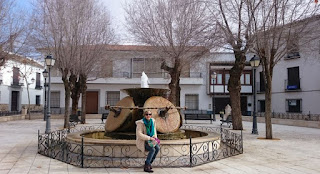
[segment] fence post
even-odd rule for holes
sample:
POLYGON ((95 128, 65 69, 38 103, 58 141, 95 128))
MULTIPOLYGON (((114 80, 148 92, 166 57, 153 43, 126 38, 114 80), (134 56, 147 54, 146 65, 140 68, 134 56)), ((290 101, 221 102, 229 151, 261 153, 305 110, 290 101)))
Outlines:
POLYGON ((39 145, 40 141, 40 130, 38 128, 38 153, 40 153, 40 143, 39 145))
POLYGON ((222 124, 220 124, 220 137, 221 141, 223 137, 222 134, 222 124))
POLYGON ((190 141, 190 147, 189 145, 190 149, 190 167, 192 167, 192 137, 190 134, 189 141, 190 139, 189 143, 190 141))
POLYGON ((46 134, 48 135, 47 138, 47 147, 48 155, 51 159, 50 146, 50 133, 46 134))
POLYGON ((81 142, 81 168, 83 168, 84 164, 83 165, 84 157, 84 149, 83 144, 84 140, 82 135, 81 142))
POLYGON ((243 133, 241 129, 241 146, 242 150, 241 148, 241 153, 243 153, 243 148, 244 150, 243 143, 243 133))
POLYGON ((311 121, 311 112, 309 111, 308 117, 309 115, 309 121, 311 121))

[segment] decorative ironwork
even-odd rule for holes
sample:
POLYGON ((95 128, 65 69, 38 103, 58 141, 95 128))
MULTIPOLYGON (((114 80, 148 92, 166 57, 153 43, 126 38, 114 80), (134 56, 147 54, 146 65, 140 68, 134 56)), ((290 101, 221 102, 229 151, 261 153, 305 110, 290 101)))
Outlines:
MULTIPOLYGON (((109 144, 99 145, 92 144, 88 145, 83 143, 83 137, 81 143, 68 142, 66 139, 68 133, 89 130, 104 130, 103 124, 98 126, 90 126, 76 127, 69 129, 58 130, 45 134, 38 133, 38 153, 51 158, 56 159, 75 166, 90 168, 95 167, 139 167, 143 166, 146 158, 137 148, 128 145, 118 144, 107 145, 109 144)), ((160 151, 156 159, 153 164, 153 166, 164 167, 181 167, 196 166, 217 160, 229 157, 243 153, 243 143, 242 132, 239 134, 235 133, 221 127, 209 127, 201 126, 185 125, 181 128, 198 131, 202 131, 216 133, 220 134, 220 139, 198 143, 193 141, 191 136, 189 143, 182 144, 181 146, 167 145, 165 144, 161 145, 160 151)))

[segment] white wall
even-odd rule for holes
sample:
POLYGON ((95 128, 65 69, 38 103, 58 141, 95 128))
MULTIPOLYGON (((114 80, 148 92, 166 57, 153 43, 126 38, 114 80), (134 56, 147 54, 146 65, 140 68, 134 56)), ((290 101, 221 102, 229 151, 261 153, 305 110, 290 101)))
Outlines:
POLYGON ((30 104, 35 104, 36 102, 36 95, 40 95, 41 104, 42 104, 44 100, 43 95, 43 90, 41 89, 35 89, 36 84, 36 73, 40 73, 40 85, 43 86, 43 82, 44 82, 43 78, 42 73, 44 69, 30 65, 24 65, 20 63, 15 61, 11 60, 7 61, 5 66, 1 68, 0 72, 2 79, 2 84, 0 85, 1 95, 1 101, 0 99, 1 104, 8 104, 9 106, 9 111, 11 107, 11 95, 12 91, 19 91, 19 100, 18 107, 21 108, 21 106, 28 103, 27 83, 25 81, 22 77, 23 74, 26 74, 28 79, 29 87, 30 104), (19 82, 24 84, 19 88, 15 88, 11 87, 13 76, 13 67, 16 67, 20 69, 20 78, 19 82), (32 84, 31 78, 35 79, 35 80, 32 84))

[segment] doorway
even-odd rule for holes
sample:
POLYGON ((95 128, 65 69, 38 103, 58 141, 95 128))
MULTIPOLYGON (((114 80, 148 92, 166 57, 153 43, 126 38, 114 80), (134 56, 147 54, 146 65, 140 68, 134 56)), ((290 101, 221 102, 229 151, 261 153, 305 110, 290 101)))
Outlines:
POLYGON ((11 111, 18 111, 18 107, 19 95, 19 91, 12 91, 11 100, 11 111))
POLYGON ((86 94, 86 114, 97 114, 98 112, 98 91, 87 91, 86 94))

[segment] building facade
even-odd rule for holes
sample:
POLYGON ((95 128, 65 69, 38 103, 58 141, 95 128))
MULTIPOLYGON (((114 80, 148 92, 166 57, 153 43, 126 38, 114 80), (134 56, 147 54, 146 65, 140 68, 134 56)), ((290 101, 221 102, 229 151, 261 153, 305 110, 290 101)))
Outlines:
MULTIPOLYGON (((115 105, 121 99, 128 95, 121 89, 130 88, 140 88, 140 78, 143 71, 147 74, 150 82, 149 88, 167 88, 170 81, 170 75, 160 68, 162 60, 160 55, 152 47, 132 45, 116 45, 108 48, 106 52, 106 60, 100 65, 103 67, 97 67, 96 70, 102 72, 103 77, 87 81, 87 113, 90 114, 104 113, 109 112, 104 109, 106 105, 115 105)), ((196 111, 201 110, 210 113, 212 112, 212 88, 215 88, 216 113, 224 109, 225 105, 230 103, 227 87, 228 73, 234 61, 234 54, 225 52, 227 53, 209 53, 205 55, 199 60, 183 66, 180 82, 181 92, 180 102, 182 107, 186 106, 189 110, 196 111), (215 80, 216 84, 212 84, 211 74, 216 70, 218 74, 215 80)), ((64 113, 65 98, 64 87, 59 72, 52 72, 51 99, 51 111, 54 113, 64 113)), ((247 74, 243 76, 243 84, 241 93, 243 105, 243 113, 247 114, 251 112, 252 84, 250 67, 248 63, 245 69, 247 74)), ((79 101, 79 110, 81 106, 79 101)))
POLYGON ((29 103, 28 96, 30 97, 30 109, 33 110, 40 111, 44 108, 42 104, 44 99, 43 90, 43 78, 42 73, 44 69, 40 63, 28 58, 23 57, 18 55, 10 54, 8 59, 4 66, 0 70, 0 111, 20 111, 24 107, 26 108, 29 103), (30 91, 26 90, 28 85, 29 90, 30 91))
MULTIPOLYGON (((319 105, 320 99, 320 79, 318 75, 320 74, 320 29, 319 27, 320 15, 300 21, 303 25, 305 20, 311 21, 305 26, 305 28, 301 38, 294 35, 288 39, 287 47, 290 48, 285 55, 274 67, 272 83, 272 110, 274 113, 295 114, 301 114, 305 115, 310 114, 320 114, 320 109, 319 105)), ((262 66, 257 69, 256 75, 257 79, 257 111, 263 113, 265 110, 265 84, 263 78, 262 66)))

